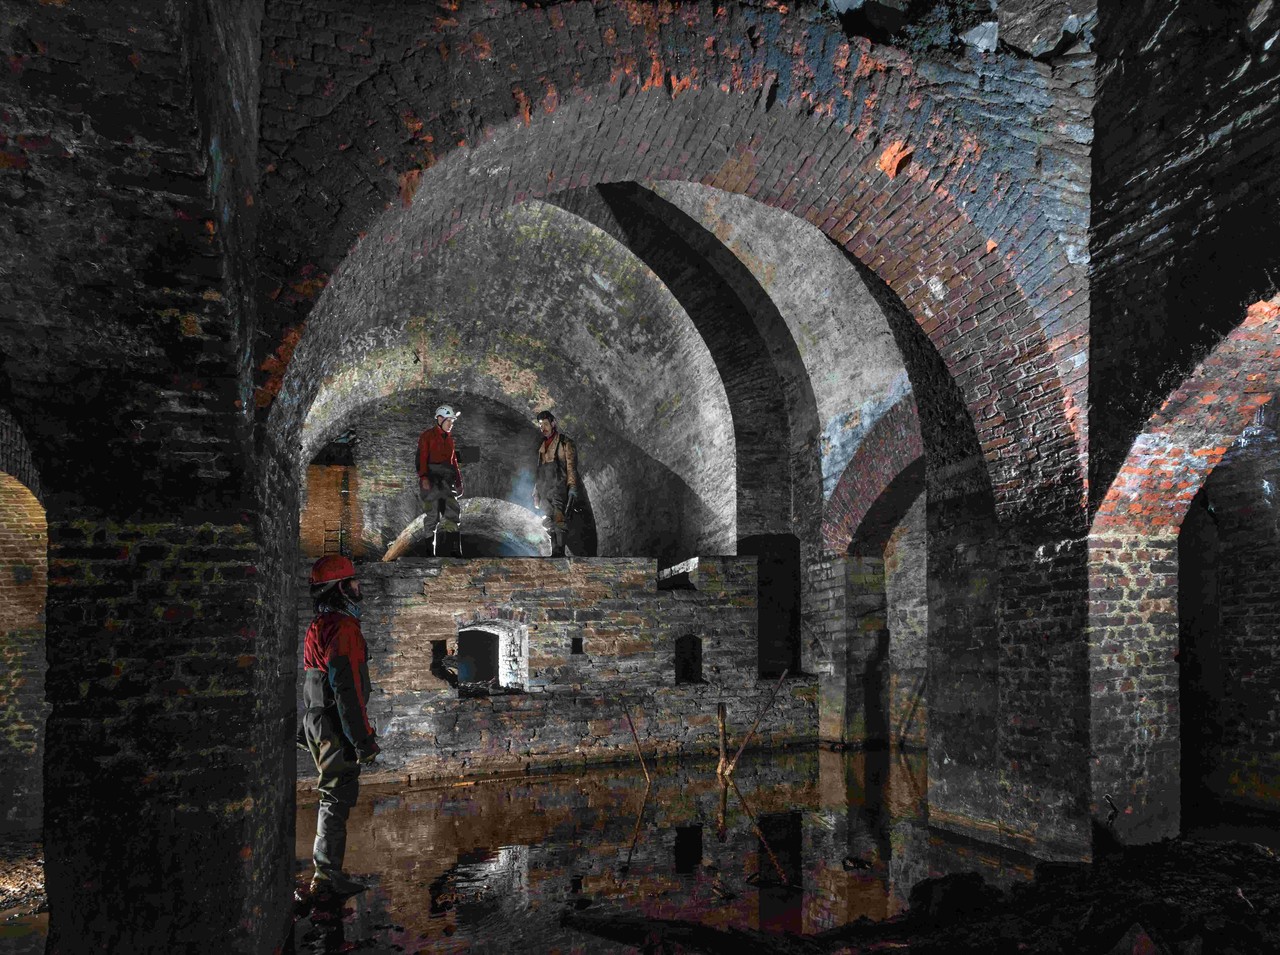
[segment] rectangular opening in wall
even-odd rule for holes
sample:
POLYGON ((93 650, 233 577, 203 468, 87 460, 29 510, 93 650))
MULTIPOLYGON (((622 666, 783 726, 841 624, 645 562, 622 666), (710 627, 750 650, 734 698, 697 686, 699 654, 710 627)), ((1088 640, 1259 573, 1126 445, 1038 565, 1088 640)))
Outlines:
POLYGON ((758 592, 758 675, 763 678, 777 678, 786 670, 794 677, 801 674, 800 607, 801 576, 799 540, 793 535, 759 535, 738 541, 738 554, 757 556, 758 592))
POLYGON ((676 639, 675 646, 675 685, 702 683, 702 640, 695 635, 684 635, 676 639))
POLYGON ((584 654, 584 642, 582 637, 571 637, 571 655, 580 655, 584 654))
POLYGON ((459 631, 456 654, 452 657, 445 657, 445 665, 456 673, 458 690, 462 696, 485 695, 499 685, 499 634, 484 630, 473 629, 459 631))

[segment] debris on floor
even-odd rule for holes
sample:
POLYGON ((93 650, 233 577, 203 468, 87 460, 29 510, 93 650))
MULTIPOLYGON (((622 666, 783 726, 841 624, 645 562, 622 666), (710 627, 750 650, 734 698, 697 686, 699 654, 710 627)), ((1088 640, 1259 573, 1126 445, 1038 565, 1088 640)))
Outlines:
POLYGON ((0 836, 0 912, 9 917, 16 917, 37 914, 47 910, 47 898, 45 893, 43 847, 38 837, 10 836, 0 836))

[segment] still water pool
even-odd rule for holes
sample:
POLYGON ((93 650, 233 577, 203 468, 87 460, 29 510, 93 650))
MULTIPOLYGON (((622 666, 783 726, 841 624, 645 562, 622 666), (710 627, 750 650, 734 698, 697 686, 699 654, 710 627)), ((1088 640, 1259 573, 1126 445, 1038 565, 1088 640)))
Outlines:
MULTIPOLYGON (((322 921, 306 916, 295 925, 294 944, 297 952, 635 953, 636 947, 610 940, 583 923, 655 918, 773 933, 811 934, 866 918, 879 921, 904 911, 911 886, 926 877, 973 869, 1000 886, 1032 877, 1032 860, 949 836, 928 826, 924 754, 896 752, 842 754, 823 751, 786 751, 743 758, 729 787, 717 781, 714 762, 659 763, 648 785, 639 764, 583 769, 568 773, 447 784, 405 791, 365 788, 350 821, 347 870, 371 888, 347 902, 341 916, 322 921), (577 916, 575 928, 561 925, 566 912, 577 916)), ((296 855, 300 880, 308 875, 315 824, 314 793, 299 795, 296 855)))

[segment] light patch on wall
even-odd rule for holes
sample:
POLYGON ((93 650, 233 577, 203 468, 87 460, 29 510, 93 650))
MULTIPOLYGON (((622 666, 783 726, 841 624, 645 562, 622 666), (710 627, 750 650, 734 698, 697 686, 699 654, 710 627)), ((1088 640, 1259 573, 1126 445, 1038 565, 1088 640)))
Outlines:
POLYGON ((910 382, 904 369, 893 380, 887 394, 865 402, 858 408, 833 416, 824 427, 821 443, 821 459, 824 501, 829 499, 843 473, 862 442, 873 427, 898 401, 912 393, 910 382))

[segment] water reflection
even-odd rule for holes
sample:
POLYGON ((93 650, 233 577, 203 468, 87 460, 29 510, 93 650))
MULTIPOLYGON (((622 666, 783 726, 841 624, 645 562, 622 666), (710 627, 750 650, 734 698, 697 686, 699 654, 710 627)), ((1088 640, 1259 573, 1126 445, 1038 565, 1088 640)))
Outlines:
MULTIPOLYGON (((1032 877, 1029 860, 1011 860, 992 848, 949 839, 927 826, 924 753, 897 752, 842 754, 810 750, 745 757, 727 788, 717 781, 714 762, 660 764, 649 787, 639 766, 609 766, 560 775, 465 783, 400 793, 365 791, 349 823, 348 870, 373 886, 338 912, 306 919, 295 928, 296 951, 445 952, 634 952, 633 947, 560 925, 565 912, 694 921, 708 927, 811 934, 864 918, 879 920, 904 912, 911 886, 925 877, 973 869, 999 885, 1032 877)), ((299 797, 297 854, 300 876, 308 871, 315 816, 314 803, 305 793, 299 797)))

